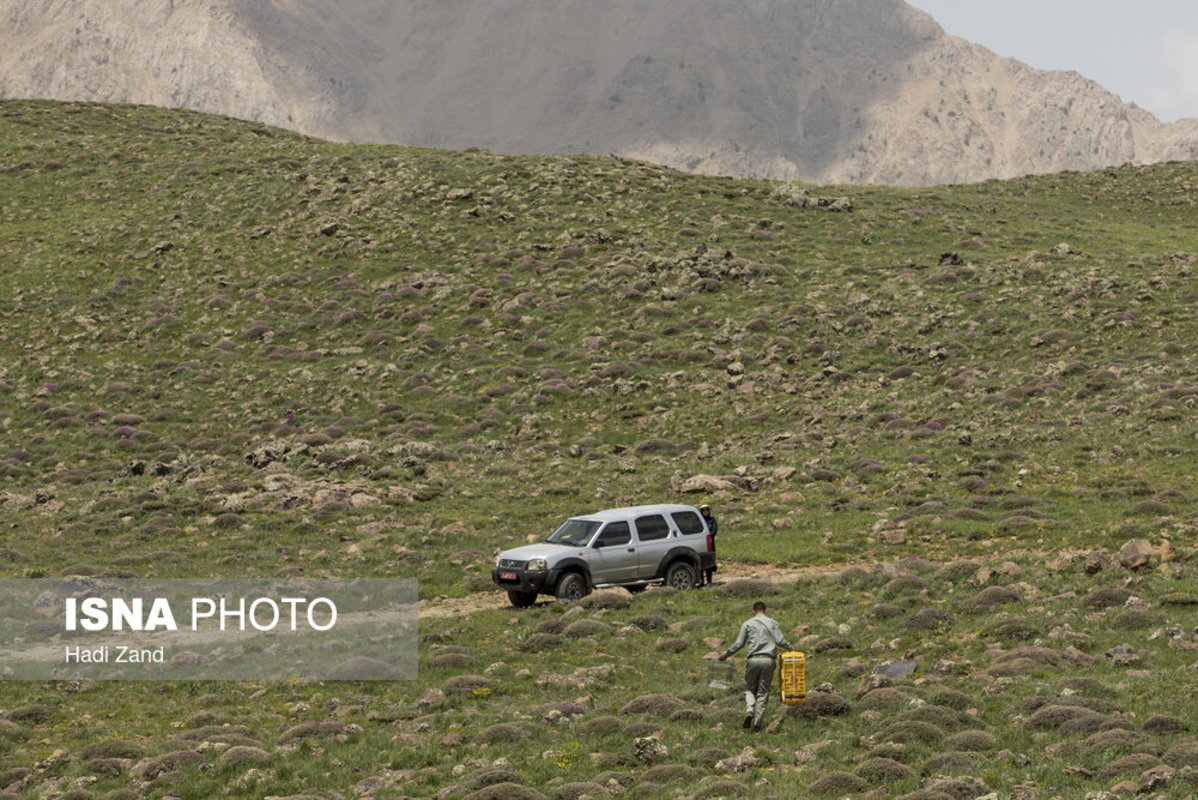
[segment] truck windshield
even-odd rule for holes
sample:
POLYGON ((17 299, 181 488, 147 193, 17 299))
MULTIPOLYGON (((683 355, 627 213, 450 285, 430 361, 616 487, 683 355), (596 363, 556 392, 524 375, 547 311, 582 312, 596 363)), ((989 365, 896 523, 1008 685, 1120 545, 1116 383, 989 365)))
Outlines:
POLYGON ((601 522, 578 519, 569 519, 563 523, 547 538, 546 542, 574 546, 581 546, 586 544, 600 526, 601 522))

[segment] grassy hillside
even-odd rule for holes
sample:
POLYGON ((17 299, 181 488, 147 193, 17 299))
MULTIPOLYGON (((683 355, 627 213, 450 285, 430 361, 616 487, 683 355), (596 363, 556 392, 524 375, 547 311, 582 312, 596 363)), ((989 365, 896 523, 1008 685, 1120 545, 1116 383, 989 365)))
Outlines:
POLYGON ((1178 164, 918 190, 803 186, 692 176, 611 158, 531 158, 331 144, 228 119, 154 109, 0 101, 0 568, 6 577, 109 573, 142 577, 341 575, 418 578, 423 599, 489 593, 493 555, 573 513, 639 502, 711 502, 720 520, 723 559, 766 567, 828 566, 828 574, 683 596, 652 590, 623 608, 545 606, 422 620, 421 679, 400 684, 197 684, 3 685, 0 700, 0 766, 27 790, 207 797, 236 780, 235 796, 433 796, 524 796, 485 770, 563 798, 575 783, 615 778, 615 796, 843 796, 889 785, 897 797, 980 796, 963 787, 919 788, 940 773, 979 780, 1002 796, 1081 797, 1162 762, 1179 771, 1163 796, 1189 796, 1182 767, 1198 767, 1186 704, 1192 634, 1195 441, 1198 164, 1178 164), (728 642, 757 592, 772 592, 785 630, 799 626, 826 698, 766 737, 740 742, 737 695, 701 687, 702 654, 728 642), (857 682, 881 662, 907 655, 922 665, 884 704, 862 705, 857 682), (1089 576, 1076 553, 1114 554, 1133 538, 1174 553, 1136 573, 1112 567, 1089 576), (653 767, 630 755, 637 723, 660 732, 671 753, 653 767), (1101 714, 1091 730, 1065 730, 1034 719, 1046 705, 1101 714), (759 763, 706 784, 699 777, 748 743, 759 763), (330 740, 285 732, 319 720, 341 724, 330 740), (724 488, 685 494, 688 478, 722 475, 724 488), (943 767, 928 764, 947 749, 986 757, 943 767), (139 760, 190 751, 151 776, 139 760), (1003 656, 1027 646, 1031 659, 1004 673, 1003 656), (1133 754, 1146 757, 1107 776, 1106 763, 1133 754), (109 753, 84 752, 109 738, 130 743, 109 753), (984 735, 947 747, 943 739, 974 729, 984 735), (921 725, 883 737, 886 725, 906 721, 921 725))

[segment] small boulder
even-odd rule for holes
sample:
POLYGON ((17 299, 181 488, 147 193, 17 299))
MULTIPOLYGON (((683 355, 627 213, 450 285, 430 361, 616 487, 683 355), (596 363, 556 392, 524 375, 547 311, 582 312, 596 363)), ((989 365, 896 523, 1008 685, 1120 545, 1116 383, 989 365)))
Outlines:
POLYGON ((1119 562, 1122 567, 1132 570, 1142 569, 1148 565, 1154 550, 1148 540, 1136 539, 1125 543, 1119 553, 1119 562))

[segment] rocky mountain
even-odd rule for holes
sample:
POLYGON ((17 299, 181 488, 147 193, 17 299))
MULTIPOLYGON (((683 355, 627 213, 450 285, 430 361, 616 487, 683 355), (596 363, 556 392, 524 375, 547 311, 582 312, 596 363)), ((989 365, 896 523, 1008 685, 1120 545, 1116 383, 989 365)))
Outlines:
POLYGON ((832 182, 931 184, 1134 163, 1198 159, 1198 119, 1166 124, 1076 73, 1041 71, 946 34, 929 16, 899 0, 519 0, 500 4, 444 0, 0 0, 0 96, 107 101, 191 108, 256 120, 322 137, 454 148, 473 146, 513 153, 609 152, 697 172, 832 182))

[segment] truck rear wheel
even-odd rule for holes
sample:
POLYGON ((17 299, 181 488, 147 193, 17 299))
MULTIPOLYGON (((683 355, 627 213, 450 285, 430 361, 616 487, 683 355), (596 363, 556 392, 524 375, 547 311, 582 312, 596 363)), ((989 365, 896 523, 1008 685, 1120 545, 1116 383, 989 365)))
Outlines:
POLYGON ((665 584, 679 591, 689 591, 695 587, 697 577, 694 567, 683 561, 677 561, 668 568, 665 575, 665 584))

